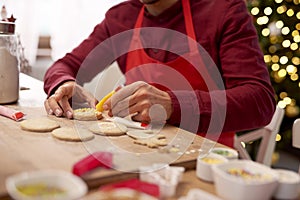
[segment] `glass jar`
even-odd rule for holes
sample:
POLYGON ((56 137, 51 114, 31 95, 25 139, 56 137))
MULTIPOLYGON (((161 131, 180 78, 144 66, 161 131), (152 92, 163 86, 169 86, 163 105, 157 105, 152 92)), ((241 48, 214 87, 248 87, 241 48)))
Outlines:
POLYGON ((14 103, 14 102, 18 101, 19 95, 19 70, 18 49, 18 39, 15 33, 15 24, 10 22, 0 21, 0 104, 14 103))

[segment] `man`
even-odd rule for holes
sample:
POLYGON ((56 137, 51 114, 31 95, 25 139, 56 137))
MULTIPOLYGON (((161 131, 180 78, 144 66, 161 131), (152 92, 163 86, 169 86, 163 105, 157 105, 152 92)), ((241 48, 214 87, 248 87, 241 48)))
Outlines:
POLYGON ((50 114, 72 118, 72 109, 69 103, 70 97, 74 99, 79 97, 93 107, 97 102, 93 96, 85 91, 79 84, 91 80, 95 74, 101 71, 114 60, 117 60, 121 70, 126 76, 126 86, 118 91, 105 103, 104 108, 111 115, 121 116, 132 115, 132 119, 147 123, 167 121, 169 123, 199 134, 211 133, 217 135, 211 137, 228 146, 233 146, 234 132, 257 128, 265 125, 271 120, 275 107, 274 94, 259 46, 256 32, 243 0, 128 0, 112 8, 106 13, 106 17, 103 22, 96 26, 92 34, 70 53, 55 63, 47 72, 45 76, 45 90, 48 95, 45 105, 46 110, 50 114))

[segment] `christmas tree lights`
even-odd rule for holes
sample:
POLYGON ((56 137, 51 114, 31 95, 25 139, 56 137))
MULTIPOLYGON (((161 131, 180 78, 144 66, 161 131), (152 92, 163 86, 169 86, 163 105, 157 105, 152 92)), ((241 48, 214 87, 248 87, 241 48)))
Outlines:
POLYGON ((300 117, 300 65, 300 52, 299 48, 300 38, 300 0, 248 0, 247 4, 249 12, 253 17, 253 21, 258 33, 260 42, 264 55, 264 59, 269 71, 272 84, 276 93, 276 98, 278 105, 286 110, 285 116, 280 133, 277 138, 279 140, 287 140, 291 141, 291 131, 292 123, 295 119, 300 117))

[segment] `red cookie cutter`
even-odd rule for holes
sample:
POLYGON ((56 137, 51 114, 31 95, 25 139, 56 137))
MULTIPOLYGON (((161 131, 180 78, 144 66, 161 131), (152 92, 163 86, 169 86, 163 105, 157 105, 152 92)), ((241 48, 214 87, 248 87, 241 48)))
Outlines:
POLYGON ((72 172, 73 172, 74 175, 81 176, 90 171, 96 168, 100 167, 108 169, 111 169, 113 164, 112 162, 113 160, 113 154, 109 152, 96 152, 86 157, 74 164, 72 172))

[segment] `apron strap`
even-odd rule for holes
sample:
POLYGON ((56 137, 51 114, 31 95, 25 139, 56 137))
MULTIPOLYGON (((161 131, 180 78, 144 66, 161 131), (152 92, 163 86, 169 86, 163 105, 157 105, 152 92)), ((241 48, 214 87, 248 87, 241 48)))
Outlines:
POLYGON ((190 0, 182 0, 183 14, 184 12, 185 25, 187 33, 188 38, 189 47, 192 52, 194 51, 198 51, 195 32, 194 27, 192 15, 191 11, 190 0))
POLYGON ((136 29, 137 28, 141 28, 142 26, 142 24, 144 16, 145 11, 145 7, 144 4, 140 11, 138 17, 134 28, 136 29))
MULTIPOLYGON (((187 36, 190 51, 193 52, 198 51, 197 43, 192 16, 190 2, 190 0, 182 0, 183 14, 184 14, 185 26, 187 34, 188 38, 187 36)), ((145 5, 143 5, 138 16, 134 29, 134 33, 133 37, 135 38, 139 37, 140 33, 140 29, 142 26, 145 10, 145 5)))
POLYGON ((137 41, 139 41, 141 27, 142 27, 143 20, 145 11, 145 6, 143 6, 140 11, 133 31, 133 39, 137 41))

